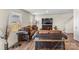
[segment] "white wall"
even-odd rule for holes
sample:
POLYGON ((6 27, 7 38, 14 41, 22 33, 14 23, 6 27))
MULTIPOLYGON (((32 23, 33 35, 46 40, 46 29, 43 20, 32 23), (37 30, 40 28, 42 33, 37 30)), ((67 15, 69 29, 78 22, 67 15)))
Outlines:
POLYGON ((74 12, 74 39, 78 41, 79 41, 79 9, 75 9, 74 12))
POLYGON ((7 21, 8 17, 8 12, 6 10, 0 9, 0 31, 1 29, 4 33, 5 34, 7 21))
MULTIPOLYGON (((8 16, 8 12, 6 10, 0 9, 0 34, 2 31, 3 35, 5 35, 6 27, 8 16)), ((4 49, 4 42, 5 40, 0 38, 0 50, 4 49)), ((2 36, 1 34, 0 36, 2 36)))
MULTIPOLYGON (((6 10, 0 10, 0 31, 1 29, 4 33, 5 34, 7 22, 9 16, 11 12, 13 12, 17 13, 22 14, 22 24, 20 25, 25 26, 32 24, 30 23, 32 15, 28 13, 21 10, 11 9, 6 9, 8 10, 4 9, 6 10)), ((16 34, 11 34, 11 32, 8 38, 8 42, 9 46, 10 47, 18 41, 16 34)))
POLYGON ((35 17, 35 21, 36 19, 39 23, 38 24, 39 29, 43 28, 42 27, 41 21, 42 23, 41 19, 44 18, 53 18, 53 27, 56 26, 57 26, 59 30, 63 30, 67 33, 73 33, 73 13, 64 13, 62 14, 47 15, 36 15, 35 17))

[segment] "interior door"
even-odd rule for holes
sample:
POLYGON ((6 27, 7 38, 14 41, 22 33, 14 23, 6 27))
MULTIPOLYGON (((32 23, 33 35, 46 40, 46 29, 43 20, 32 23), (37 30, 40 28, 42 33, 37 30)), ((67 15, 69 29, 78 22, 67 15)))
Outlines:
POLYGON ((8 34, 9 32, 8 37, 8 48, 12 46, 18 42, 17 34, 16 33, 21 26, 21 22, 22 18, 21 19, 21 14, 19 14, 14 12, 10 14, 9 18, 8 29, 8 34))

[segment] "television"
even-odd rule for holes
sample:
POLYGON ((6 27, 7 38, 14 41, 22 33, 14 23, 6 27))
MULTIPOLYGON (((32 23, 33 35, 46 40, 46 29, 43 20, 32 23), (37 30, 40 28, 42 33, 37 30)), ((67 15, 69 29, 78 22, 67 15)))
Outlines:
POLYGON ((52 18, 42 18, 42 24, 52 24, 52 18))

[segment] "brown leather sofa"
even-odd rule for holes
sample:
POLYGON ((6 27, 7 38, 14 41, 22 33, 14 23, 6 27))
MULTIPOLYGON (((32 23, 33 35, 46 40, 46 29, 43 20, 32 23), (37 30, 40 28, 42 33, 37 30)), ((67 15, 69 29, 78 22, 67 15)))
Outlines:
POLYGON ((62 37, 66 39, 67 39, 67 35, 61 31, 59 30, 40 30, 39 33, 40 36, 45 38, 52 39, 56 39, 61 40, 62 38, 62 37))
MULTIPOLYGON (((62 38, 63 38, 67 39, 67 35, 61 31, 59 30, 41 30, 38 32, 39 36, 39 40, 41 39, 50 40, 50 39, 53 40, 62 40, 62 38)), ((35 49, 44 49, 42 48, 49 49, 65 49, 65 46, 64 41, 59 41, 61 42, 57 41, 59 42, 47 42, 43 41, 45 42, 42 41, 37 41, 35 44, 35 49)))
MULTIPOLYGON (((34 34, 38 29, 39 28, 35 25, 30 26, 22 27, 22 28, 18 30, 20 31, 24 31, 28 33, 29 39, 28 37, 29 41, 33 38, 32 37, 34 34)), ((18 40, 20 41, 24 40, 23 35, 21 34, 18 35, 18 40)))

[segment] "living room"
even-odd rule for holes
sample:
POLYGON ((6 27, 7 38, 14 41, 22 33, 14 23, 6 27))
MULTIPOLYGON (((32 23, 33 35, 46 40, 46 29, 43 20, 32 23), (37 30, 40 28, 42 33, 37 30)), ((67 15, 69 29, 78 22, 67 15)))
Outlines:
MULTIPOLYGON (((0 25, 0 29, 2 33, 1 35, 3 37, 3 39, 6 39, 1 41, 2 44, 0 46, 2 47, 0 49, 6 50, 5 49, 9 49, 9 50, 40 50, 40 47, 39 46, 42 46, 42 48, 41 49, 43 49, 43 50, 56 50, 57 48, 60 48, 58 50, 61 50, 62 49, 62 50, 72 50, 72 49, 75 50, 75 49, 79 49, 78 46, 79 46, 77 38, 79 37, 77 36, 78 34, 73 34, 77 32, 74 32, 74 28, 75 28, 75 26, 77 26, 77 24, 75 23, 75 25, 74 25, 74 22, 77 22, 73 20, 76 19, 77 15, 76 13, 78 12, 78 10, 73 10, 73 9, 11 9, 11 10, 10 9, 9 10, 8 9, 7 10, 4 9, 4 10, 0 10, 0 19, 3 19, 3 20, 0 20, 0 23, 1 25, 0 25), (65 38, 65 40, 58 40, 58 38, 57 37, 59 36, 60 37, 61 35, 60 34, 56 34, 56 33, 52 34, 51 36, 50 33, 53 33, 54 30, 55 32, 58 31, 58 32, 62 32, 63 35, 62 35, 65 38), (47 40, 37 40, 37 39, 40 39, 38 38, 39 36, 37 35, 41 33, 45 34, 44 36, 46 37, 46 36, 49 36, 47 37, 47 40), (55 37, 54 39, 56 39, 57 38, 57 40, 50 40, 49 38, 51 37, 53 39, 52 37, 55 37), (57 37, 54 36, 56 34, 57 37), (49 48, 46 47, 51 46, 49 48), (60 46, 61 48, 57 47, 60 46), (6 42, 6 44, 3 43, 6 42), (29 33, 29 35, 27 33, 29 33), (18 19, 20 19, 18 20, 18 19), (48 20, 46 21, 46 20, 48 20), (2 24, 4 24, 2 25, 2 24), (51 25, 49 26, 49 25, 51 25), (3 34, 3 36, 2 35, 3 34), (48 34, 46 35, 46 34, 48 34), (73 46, 75 46, 73 47, 73 46), (75 11, 75 12, 74 11, 75 11), (45 21, 44 20, 45 20, 45 21), (46 22, 47 22, 47 23, 46 22), (44 25, 44 26, 43 25, 44 25), (5 36, 4 36, 5 35, 5 36), (58 36, 57 36, 58 35, 58 36), (5 37, 5 38, 4 38, 5 37), (76 39, 75 38, 76 38, 76 39), (49 39, 49 40, 48 39, 49 39), (74 40, 75 39, 75 40, 74 40), (76 40, 76 41, 75 40, 76 40), (38 48, 37 48, 38 47, 38 48)), ((44 39, 44 38, 43 38, 44 39)), ((45 38, 46 39, 46 38, 45 38)))

